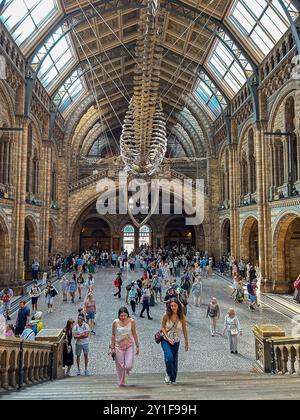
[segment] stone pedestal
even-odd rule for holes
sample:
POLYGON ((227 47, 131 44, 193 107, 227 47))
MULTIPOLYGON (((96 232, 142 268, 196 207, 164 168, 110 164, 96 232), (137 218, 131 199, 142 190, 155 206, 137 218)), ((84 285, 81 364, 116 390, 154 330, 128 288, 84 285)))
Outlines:
POLYGON ((255 338, 255 347, 256 359, 254 365, 254 369, 261 373, 272 373, 272 345, 268 340, 272 337, 285 337, 285 331, 275 325, 258 325, 254 326, 253 331, 255 338))
POLYGON ((53 372, 52 370, 53 379, 59 379, 64 377, 64 373, 62 365, 63 361, 63 341, 64 333, 62 329, 43 329, 38 333, 36 337, 36 341, 42 342, 46 342, 52 344, 53 354, 53 372))

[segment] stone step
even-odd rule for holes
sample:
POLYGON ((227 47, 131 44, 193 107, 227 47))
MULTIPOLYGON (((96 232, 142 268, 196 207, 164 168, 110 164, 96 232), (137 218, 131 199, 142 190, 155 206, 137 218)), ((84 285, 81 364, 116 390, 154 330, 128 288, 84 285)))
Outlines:
POLYGON ((4 395, 0 399, 7 400, 78 400, 82 399, 93 400, 196 400, 214 400, 219 399, 223 400, 232 399, 254 400, 273 399, 299 399, 300 376, 287 376, 262 375, 246 372, 229 373, 224 372, 220 373, 180 373, 178 385, 174 386, 165 384, 163 374, 138 374, 130 376, 127 381, 128 385, 120 389, 116 384, 116 375, 110 375, 83 377, 73 377, 32 386, 19 391, 4 395))

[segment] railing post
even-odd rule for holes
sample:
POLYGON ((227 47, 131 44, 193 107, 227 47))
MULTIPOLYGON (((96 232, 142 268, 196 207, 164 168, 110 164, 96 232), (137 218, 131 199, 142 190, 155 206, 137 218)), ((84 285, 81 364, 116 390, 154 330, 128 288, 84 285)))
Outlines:
POLYGON ((276 359, 275 355, 274 340, 272 339, 270 340, 271 344, 271 349, 272 365, 272 372, 275 376, 276 372, 276 359))
POLYGON ((54 364, 54 357, 53 346, 51 347, 50 358, 50 375, 49 380, 52 381, 53 381, 54 364))
POLYGON ((20 348, 18 362, 18 390, 22 389, 24 376, 23 365, 23 341, 21 341, 20 344, 20 348))

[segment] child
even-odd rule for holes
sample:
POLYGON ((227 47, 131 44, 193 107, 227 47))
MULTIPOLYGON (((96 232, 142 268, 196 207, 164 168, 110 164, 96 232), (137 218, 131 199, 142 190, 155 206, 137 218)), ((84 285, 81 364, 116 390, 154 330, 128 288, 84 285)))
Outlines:
POLYGON ((14 337, 14 326, 11 324, 7 324, 5 336, 8 337, 14 337))

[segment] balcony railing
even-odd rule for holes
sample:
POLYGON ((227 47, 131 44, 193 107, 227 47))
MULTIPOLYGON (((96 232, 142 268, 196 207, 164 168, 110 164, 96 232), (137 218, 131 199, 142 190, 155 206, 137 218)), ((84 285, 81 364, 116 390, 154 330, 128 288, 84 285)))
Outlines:
POLYGON ((11 391, 30 385, 63 377, 62 364, 63 334, 63 330, 41 330, 44 331, 40 338, 38 333, 35 341, 23 340, 16 338, 0 338, 0 393, 11 391), (46 336, 48 331, 49 337, 46 336))

